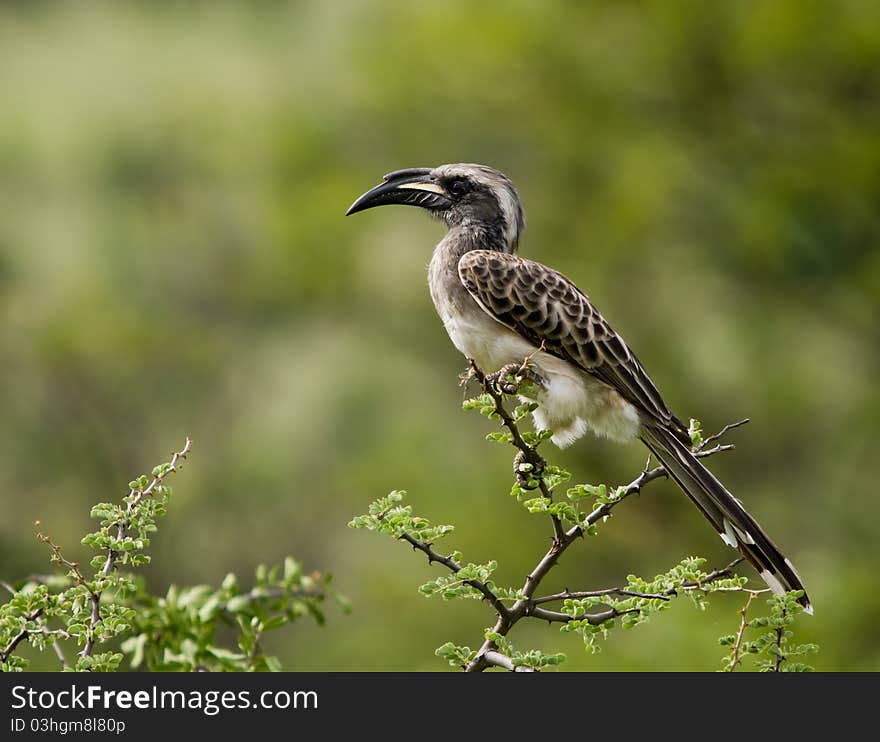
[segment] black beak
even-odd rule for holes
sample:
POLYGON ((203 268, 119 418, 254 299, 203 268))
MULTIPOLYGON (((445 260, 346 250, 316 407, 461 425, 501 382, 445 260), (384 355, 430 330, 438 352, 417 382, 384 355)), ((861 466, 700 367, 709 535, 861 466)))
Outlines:
POLYGON ((444 187, 431 174, 431 168, 413 168, 393 172, 383 177, 384 182, 363 194, 347 209, 346 216, 377 206, 395 204, 418 206, 431 210, 448 208, 452 203, 444 187))

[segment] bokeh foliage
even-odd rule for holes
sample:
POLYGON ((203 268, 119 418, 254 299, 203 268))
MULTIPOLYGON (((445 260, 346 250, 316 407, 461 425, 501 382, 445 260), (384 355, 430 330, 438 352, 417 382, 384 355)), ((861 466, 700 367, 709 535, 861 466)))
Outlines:
MULTIPOLYGON (((745 2, 376 2, 46 2, 6 2, 0 9, 0 405, 0 577, 17 578, 39 568, 45 557, 29 526, 38 517, 61 543, 75 543, 89 527, 88 509, 170 442, 190 434, 201 454, 188 468, 186 490, 153 546, 150 585, 212 583, 290 554, 333 572, 356 612, 321 629, 298 623, 271 650, 290 669, 437 669, 429 649, 448 639, 465 644, 483 609, 464 600, 438 610, 411 587, 437 575, 383 540, 358 538, 345 524, 364 502, 402 486, 425 517, 457 524, 457 544, 475 560, 497 557, 506 583, 519 580, 547 536, 506 496, 510 461, 478 443, 489 428, 461 412, 456 375, 465 365, 448 342, 427 297, 423 268, 442 230, 412 209, 384 209, 344 220, 347 205, 388 170, 453 161, 482 161, 506 171, 521 188, 529 225, 520 249, 574 278, 634 347, 679 417, 700 417, 708 431, 748 415, 754 422, 737 434, 738 451, 711 465, 797 563, 817 608, 798 636, 822 644, 821 669, 880 668, 876 547, 880 514, 872 467, 880 417, 878 311, 880 292, 880 6, 868 0, 745 2)), ((616 584, 628 573, 653 574, 690 552, 726 560, 727 550, 673 485, 658 485, 588 553, 559 566, 559 587, 616 584)), ((704 615, 679 609, 592 657, 568 648, 566 669, 688 669, 713 666, 735 606, 718 599, 704 615)), ((644 464, 643 450, 590 440, 558 455, 577 481, 624 481, 644 464)), ((523 645, 544 647, 540 627, 523 645)))
MULTIPOLYGON (((55 670, 112 672, 121 669, 146 669, 152 671, 281 671, 280 659, 262 651, 266 633, 287 626, 308 614, 321 626, 325 620, 320 605, 329 595, 330 574, 305 573, 302 565, 291 556, 272 568, 262 564, 255 569, 255 583, 251 589, 242 589, 235 573, 226 574, 219 589, 209 585, 181 586, 173 584, 161 595, 150 595, 137 570, 153 561, 147 552, 158 529, 157 520, 167 513, 172 494, 167 478, 178 471, 191 451, 190 439, 165 463, 131 481, 122 503, 100 502, 91 508, 90 516, 100 524, 79 541, 93 553, 87 566, 67 558, 52 537, 37 530, 37 538, 47 549, 52 570, 49 574, 33 574, 13 584, 4 580, 0 584, 5 596, 0 602, 0 671, 23 671, 31 666, 24 649, 55 653, 55 670)), ((337 604, 347 612, 348 600, 336 593, 337 604)))

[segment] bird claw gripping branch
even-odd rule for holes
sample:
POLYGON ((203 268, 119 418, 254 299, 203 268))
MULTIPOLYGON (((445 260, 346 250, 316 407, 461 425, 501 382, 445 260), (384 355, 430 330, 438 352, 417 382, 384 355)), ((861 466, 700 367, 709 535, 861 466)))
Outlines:
POLYGON ((527 365, 527 361, 523 363, 508 363, 496 372, 486 376, 487 382, 491 384, 496 391, 509 395, 517 394, 526 382, 530 382, 542 387, 544 382, 543 378, 527 365))

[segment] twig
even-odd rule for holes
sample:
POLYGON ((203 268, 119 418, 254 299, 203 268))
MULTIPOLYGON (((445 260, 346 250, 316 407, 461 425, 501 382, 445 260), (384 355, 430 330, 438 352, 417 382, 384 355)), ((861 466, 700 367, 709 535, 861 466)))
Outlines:
MULTIPOLYGON (((780 672, 781 665, 785 660, 785 656, 782 651, 782 646, 785 629, 784 624, 775 629, 776 638, 775 645, 776 646, 775 659, 773 670, 776 673, 780 672)), ((781 616, 783 620, 786 617, 787 611, 783 608, 781 616)))
POLYGON ((747 601, 740 610, 741 621, 732 652, 731 662, 727 669, 728 672, 733 672, 737 666, 742 663, 741 650, 745 632, 748 626, 747 612, 752 602, 758 594, 750 591, 747 601))
MULTIPOLYGON (((552 493, 541 475, 541 471, 546 463, 537 451, 536 447, 528 445, 523 438, 514 419, 508 412, 504 406, 503 394, 497 390, 477 364, 471 358, 469 362, 474 376, 482 386, 483 390, 492 397, 496 412, 511 435, 512 445, 520 451, 525 462, 531 464, 538 477, 538 485, 541 493, 547 500, 552 500, 552 493)), ((564 530, 560 521, 556 515, 551 515, 555 543, 564 540, 564 530)), ((521 367, 521 372, 527 365, 531 357, 525 358, 521 367)))
POLYGON ((702 451, 708 444, 721 438, 729 432, 729 431, 742 426, 750 422, 750 418, 746 418, 739 421, 725 425, 721 430, 716 433, 705 438, 699 445, 694 448, 695 453, 696 452, 702 451))
POLYGON ((36 622, 40 628, 40 632, 30 632, 33 633, 39 633, 47 637, 51 636, 53 650, 60 661, 63 669, 69 669, 70 666, 62 649, 58 641, 58 637, 69 639, 71 638, 70 634, 64 629, 49 629, 41 617, 37 617, 36 622))
MULTIPOLYGON (((552 545, 527 577, 521 591, 522 596, 508 609, 490 589, 481 583, 472 584, 498 609, 498 619, 491 632, 505 636, 521 618, 530 617, 556 622, 565 622, 576 620, 573 616, 541 607, 541 604, 568 598, 610 595, 668 600, 677 592, 673 589, 660 594, 644 594, 620 588, 572 593, 568 591, 538 598, 533 597, 542 581, 558 562, 561 556, 588 527, 609 516, 614 508, 625 499, 639 492, 651 481, 669 476, 663 466, 651 468, 651 458, 636 479, 617 491, 615 498, 598 506, 579 523, 565 531, 557 515, 551 515, 554 535, 552 545)), ((552 493, 542 475, 546 463, 537 451, 537 447, 526 443, 518 428, 517 423, 504 406, 504 396, 474 361, 470 359, 470 376, 477 379, 486 393, 493 399, 495 412, 510 433, 512 445, 520 451, 523 461, 532 464, 542 496, 552 501, 552 493)), ((512 661, 500 652, 495 640, 486 639, 474 658, 464 669, 468 672, 479 672, 492 665, 512 669, 512 661)), ((733 449, 733 444, 718 444, 706 450, 707 444, 717 441, 731 430, 749 421, 743 420, 728 425, 693 449, 694 454, 700 458, 733 449)), ((598 625, 625 613, 638 612, 638 609, 619 610, 611 606, 606 610, 576 618, 598 625)), ((698 590, 704 585, 730 573, 733 568, 743 560, 741 556, 725 567, 709 573, 701 583, 682 584, 679 589, 698 590)), ((455 573, 462 568, 450 559, 442 557, 425 545, 406 535, 404 539, 427 554, 429 561, 440 561, 455 573)), ((520 373, 526 368, 529 358, 520 366, 520 373)))
MULTIPOLYGON (((572 620, 564 614, 550 617, 553 612, 546 612, 542 615, 535 616, 536 611, 540 614, 545 611, 535 606, 532 597, 543 579, 558 562, 560 557, 583 532, 582 526, 577 525, 565 531, 558 517, 551 515, 554 537, 550 548, 527 577, 521 591, 524 597, 513 604, 506 615, 499 613, 499 619, 492 631, 505 636, 517 621, 528 615, 552 620, 563 620, 558 616, 565 616, 565 620, 572 620)), ((474 375, 494 401, 495 411, 511 434, 512 444, 520 451, 527 462, 543 467, 545 463, 535 449, 524 441, 515 421, 503 405, 503 395, 496 390, 476 364, 472 360, 470 364, 474 375)), ((661 466, 649 471, 647 466, 640 476, 626 487, 618 499, 597 508, 585 520, 583 526, 589 526, 609 514, 613 507, 626 497, 640 490, 648 482, 667 474, 661 466)), ((469 672, 480 672, 488 666, 485 655, 498 650, 494 640, 487 639, 478 651, 476 656, 465 669, 469 672)), ((552 493, 538 470, 539 487, 543 496, 552 500, 552 493)), ((599 623, 614 617, 613 613, 604 618, 595 618, 599 623)))
POLYGON ((53 639, 52 646, 58 658, 62 665, 62 668, 66 670, 71 667, 67 660, 63 650, 60 645, 57 638, 53 639))
MULTIPOLYGON (((456 574, 463 568, 449 556, 445 556, 434 551, 431 544, 419 541, 405 532, 400 538, 410 544, 414 550, 418 550, 426 554, 429 564, 436 562, 444 565, 452 572, 456 574)), ((510 611, 501 600, 487 584, 479 580, 463 580, 464 584, 471 586, 483 595, 484 599, 488 601, 498 613, 501 618, 509 618, 510 611)))
MULTIPOLYGON (((19 644, 32 633, 24 626, 16 636, 14 636, 3 650, 0 650, 0 662, 5 662, 19 644)), ((43 609, 38 609, 25 617, 25 623, 35 621, 43 614, 43 609)))
POLYGON ((565 623, 577 620, 585 620, 592 625, 600 625, 614 618, 630 613, 638 613, 642 609, 636 608, 623 610, 619 610, 613 606, 610 606, 604 610, 596 613, 575 616, 557 611, 553 611, 536 606, 530 603, 524 615, 552 622, 558 622, 565 623))
POLYGON ((609 588, 600 590, 586 591, 577 591, 579 592, 566 591, 533 599, 531 604, 536 605, 570 599, 582 599, 607 596, 628 597, 632 597, 648 599, 657 599, 669 601, 671 596, 667 594, 659 594, 643 593, 629 590, 622 588, 609 588))
MULTIPOLYGON (((39 531, 36 535, 38 540, 47 545, 51 552, 51 561, 68 569, 69 573, 75 578, 77 585, 83 585, 94 599, 95 595, 82 572, 81 572, 79 563, 70 561, 64 557, 60 546, 54 543, 50 537, 39 531)), ((36 525, 40 526, 40 521, 36 521, 36 525)))
POLYGON ((515 665, 510 657, 496 650, 492 650, 485 653, 484 659, 487 664, 493 666, 497 666, 512 672, 536 672, 533 668, 515 665))
MULTIPOLYGON (((657 599, 668 601, 676 594, 676 588, 671 588, 661 593, 644 593, 623 588, 615 587, 589 591, 565 591, 537 598, 531 600, 532 605, 537 605, 569 599, 583 599, 606 596, 631 597, 646 599, 657 599)), ((726 566, 708 573, 704 579, 698 583, 694 582, 684 582, 679 589, 690 590, 697 590, 718 579, 732 574, 732 569, 743 561, 743 557, 738 557, 726 566)), ((747 591, 756 595, 765 591, 758 590, 756 591, 747 591)))
MULTIPOLYGON (((169 474, 177 471, 181 461, 185 460, 191 448, 191 439, 187 437, 183 449, 174 453, 169 466, 154 477, 150 483, 143 489, 131 489, 125 516, 118 524, 116 538, 117 542, 123 540, 135 509, 145 497, 150 496, 153 491, 169 474)), ((87 657, 92 654, 95 642, 94 631, 100 619, 100 601, 103 591, 93 592, 90 588, 92 607, 86 642, 80 656, 87 657)), ((114 567, 119 554, 109 548, 105 562, 100 574, 105 577, 109 575, 114 567)))
POLYGON ((702 450, 698 449, 695 450, 694 454, 696 458, 703 458, 717 453, 736 449, 734 444, 725 444, 723 445, 717 445, 709 449, 702 450))
POLYGON ((559 559, 564 552, 583 532, 583 528, 594 524, 601 519, 609 515, 614 508, 627 497, 638 492, 649 482, 666 475, 666 471, 661 467, 649 470, 646 465, 645 469, 635 480, 625 487, 617 498, 594 509, 583 521, 583 525, 575 525, 565 532, 561 539, 555 541, 549 550, 528 576, 522 590, 524 598, 512 607, 511 611, 525 610, 525 605, 530 601, 538 586, 549 571, 558 563, 559 559))
MULTIPOLYGON (((69 638, 69 633, 63 629, 53 630, 48 630, 42 618, 42 608, 32 614, 31 618, 25 619, 35 621, 40 628, 43 635, 48 635, 61 636, 64 638, 69 638)), ((14 638, 15 643, 10 643, 0 654, 0 660, 5 661, 19 643, 36 632, 24 630, 14 638)), ((69 669, 69 665, 57 638, 53 638, 52 646, 64 669, 69 669)), ((18 593, 11 584, 4 580, 0 580, 0 586, 13 595, 18 593)))
POLYGON ((612 509, 629 496, 640 492, 646 484, 659 478, 664 478, 668 476, 666 469, 660 466, 648 470, 650 463, 650 457, 645 468, 639 476, 620 491, 616 498, 595 508, 583 521, 583 525, 574 527, 580 531, 585 527, 593 525, 610 514, 612 509))
MULTIPOLYGON (((684 589, 695 588, 701 588, 702 586, 722 577, 730 576, 735 567, 744 561, 744 557, 740 556, 730 562, 729 564, 722 568, 714 570, 706 575, 706 577, 700 582, 687 582, 683 584, 684 589)), ((766 590, 757 590, 756 593, 761 593, 766 592, 766 590)))

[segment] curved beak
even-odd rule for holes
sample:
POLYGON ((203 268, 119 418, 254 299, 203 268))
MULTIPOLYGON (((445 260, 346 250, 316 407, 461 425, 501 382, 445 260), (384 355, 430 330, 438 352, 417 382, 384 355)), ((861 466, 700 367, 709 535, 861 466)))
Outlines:
POLYGON ((413 168, 393 172, 383 176, 383 183, 371 189, 358 198, 346 212, 347 216, 373 207, 391 204, 419 206, 431 210, 448 208, 452 203, 444 187, 432 176, 430 168, 413 168))

